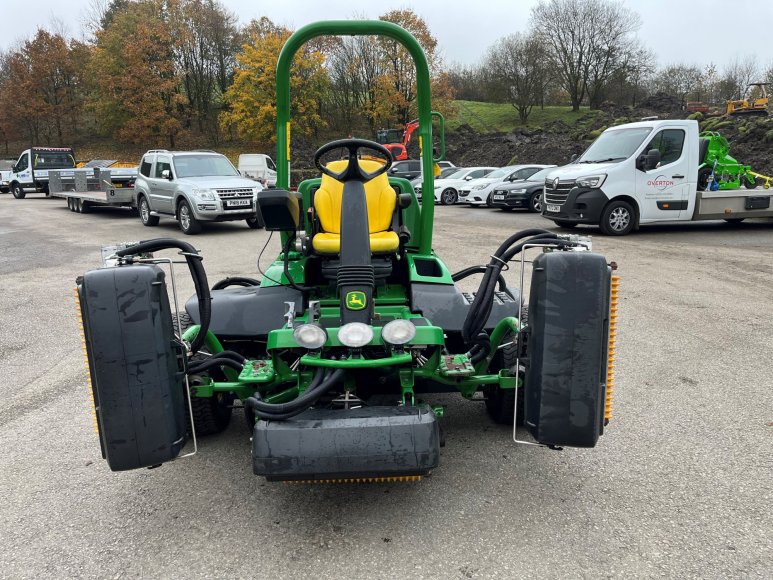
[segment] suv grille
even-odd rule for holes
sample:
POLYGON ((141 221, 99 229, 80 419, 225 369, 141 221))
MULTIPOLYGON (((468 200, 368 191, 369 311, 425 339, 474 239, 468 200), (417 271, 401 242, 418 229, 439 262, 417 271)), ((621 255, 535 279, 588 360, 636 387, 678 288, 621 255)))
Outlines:
POLYGON ((562 205, 566 202, 569 193, 575 186, 575 180, 559 181, 557 188, 553 189, 553 180, 547 179, 545 182, 544 200, 545 204, 556 205, 562 205))
POLYGON ((222 199, 240 197, 253 197, 253 190, 250 188, 237 188, 235 189, 216 189, 218 196, 222 199))

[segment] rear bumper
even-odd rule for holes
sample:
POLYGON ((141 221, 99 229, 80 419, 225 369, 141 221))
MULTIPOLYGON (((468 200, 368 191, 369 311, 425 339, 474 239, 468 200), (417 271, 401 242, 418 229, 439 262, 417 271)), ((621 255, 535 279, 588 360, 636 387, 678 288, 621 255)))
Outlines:
POLYGON ((583 188, 575 187, 569 193, 566 201, 558 207, 558 211, 548 211, 548 204, 542 203, 542 216, 548 219, 571 223, 596 225, 600 223, 601 214, 609 199, 600 188, 583 188))
POLYGON ((287 421, 257 421, 253 436, 253 472, 271 481, 294 480, 319 480, 426 475, 438 465, 440 441, 439 428, 436 416, 428 405, 405 407, 366 407, 350 410, 310 409, 287 421))

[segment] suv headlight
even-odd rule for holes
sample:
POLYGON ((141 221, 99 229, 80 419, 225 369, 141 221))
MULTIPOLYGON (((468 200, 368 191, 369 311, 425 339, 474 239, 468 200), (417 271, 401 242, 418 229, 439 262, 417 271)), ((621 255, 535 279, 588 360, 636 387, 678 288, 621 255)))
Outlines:
POLYGON ((580 187, 594 188, 598 188, 602 185, 606 178, 606 174, 599 174, 601 175, 596 175, 578 178, 576 181, 576 185, 580 187))
POLYGON ((212 201, 216 200, 214 191, 210 189, 193 189, 191 193, 196 197, 203 201, 212 201))
POLYGON ((473 187, 472 190, 480 190, 484 189, 489 186, 486 184, 481 184, 473 187))

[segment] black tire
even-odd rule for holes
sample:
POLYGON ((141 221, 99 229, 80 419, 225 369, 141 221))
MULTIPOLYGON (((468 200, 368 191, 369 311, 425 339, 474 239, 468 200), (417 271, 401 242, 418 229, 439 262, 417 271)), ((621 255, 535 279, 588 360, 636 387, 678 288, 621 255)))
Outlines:
POLYGON ((194 215, 189 203, 184 199, 179 202, 177 209, 177 214, 179 226, 182 232, 187 235, 195 235, 202 231, 202 224, 194 215))
POLYGON ((560 228, 570 230, 570 229, 574 229, 577 225, 576 223, 559 220, 555 220, 554 223, 560 228))
POLYGON ((144 226, 154 226, 158 225, 159 221, 159 217, 150 214, 150 208, 149 203, 144 195, 141 195, 138 200, 138 212, 140 219, 144 226))
POLYGON ((79 198, 74 198, 73 202, 73 206, 76 213, 82 213, 82 202, 79 198))
POLYGON ((491 193, 487 196, 487 197, 485 205, 490 208, 493 207, 493 201, 491 193))
POLYGON ((73 199, 72 197, 68 197, 67 200, 67 206, 68 208, 71 212, 74 211, 73 204, 73 199))
MULTIPOLYGON (((525 410, 524 389, 501 389, 496 385, 484 385, 483 390, 487 412, 495 423, 513 426, 516 391, 518 396, 518 416, 517 425, 524 425, 525 410)), ((507 334, 503 339, 503 343, 513 342, 498 350, 492 361, 490 368, 494 373, 504 368, 515 366, 518 346, 512 334, 507 334)))
POLYGON ((533 213, 541 213, 542 207, 541 197, 542 195, 541 191, 538 190, 531 195, 529 203, 529 210, 533 213))
POLYGON ((258 211, 255 216, 250 218, 246 219, 247 226, 251 229, 262 229, 265 225, 263 221, 262 216, 258 211))
POLYGON ((80 209, 81 213, 90 213, 92 209, 92 207, 91 202, 85 200, 81 200, 80 205, 80 209))
POLYGON ((741 179, 742 184, 745 188, 750 189, 755 189, 758 185, 756 177, 752 176, 743 175, 741 179))
POLYGON ((24 199, 26 195, 26 193, 22 187, 19 183, 14 183, 12 186, 11 190, 15 199, 24 199))
POLYGON ((456 190, 452 188, 447 188, 441 192, 440 199, 441 205, 454 205, 458 200, 458 194, 456 190))
MULTIPOLYGON (((233 394, 219 393, 208 398, 191 396, 191 406, 196 436, 206 436, 216 434, 225 430, 230 423, 232 415, 232 405, 234 398, 233 394)), ((180 327, 184 331, 194 324, 188 313, 179 313, 180 327)), ((186 421, 188 432, 191 433, 190 418, 186 408, 186 421)), ((173 314, 173 327, 178 328, 177 316, 173 314)), ((190 380, 192 385, 196 384, 197 380, 193 376, 190 380)), ((199 357, 193 357, 194 362, 199 357)))
POLYGON ((636 222, 636 214, 634 208, 627 202, 620 200, 613 200, 603 209, 599 226, 603 234, 614 236, 620 236, 629 234, 635 228, 636 222))
POLYGON ((704 191, 708 188, 709 184, 709 179, 712 173, 712 168, 708 167, 703 167, 698 170, 697 187, 698 191, 704 191))
POLYGON ((724 221, 728 223, 729 224, 738 224, 744 221, 747 218, 724 218, 724 221))

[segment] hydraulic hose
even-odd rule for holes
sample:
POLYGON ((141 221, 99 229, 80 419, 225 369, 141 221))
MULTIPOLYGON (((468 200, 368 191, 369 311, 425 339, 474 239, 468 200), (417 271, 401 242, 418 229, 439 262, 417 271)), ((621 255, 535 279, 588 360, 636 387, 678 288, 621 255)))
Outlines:
POLYGON ((254 397, 250 397, 245 400, 245 404, 261 419, 279 421, 288 419, 303 412, 314 404, 337 383, 338 383, 345 373, 345 369, 338 369, 323 379, 324 370, 320 367, 316 373, 309 388, 299 397, 287 403, 277 404, 266 403, 260 399, 258 394, 254 397))
POLYGON ((244 366, 244 364, 230 358, 222 357, 224 358, 213 357, 187 369, 187 374, 197 374, 214 367, 220 367, 227 366, 241 372, 244 366))
MULTIPOLYGON (((476 265, 464 269, 451 275, 454 282, 455 282, 463 279, 475 274, 484 273, 486 272, 486 267, 481 265, 476 265)), ((506 280, 503 275, 500 274, 497 279, 499 290, 503 292, 507 290, 506 280)))
POLYGON ((203 258, 193 246, 186 242, 172 238, 160 238, 151 240, 142 241, 135 245, 123 249, 116 252, 117 256, 122 257, 131 256, 147 252, 153 252, 168 249, 176 248, 181 250, 185 258, 193 280, 198 302, 200 321, 200 330, 191 343, 191 352, 195 354, 200 349, 204 342, 209 328, 211 316, 211 297, 206 275, 202 263, 203 258))
POLYGON ((220 290, 230 286, 240 286, 244 287, 259 286, 261 282, 256 279, 245 277, 235 276, 233 277, 227 277, 213 285, 211 289, 214 290, 220 290))

